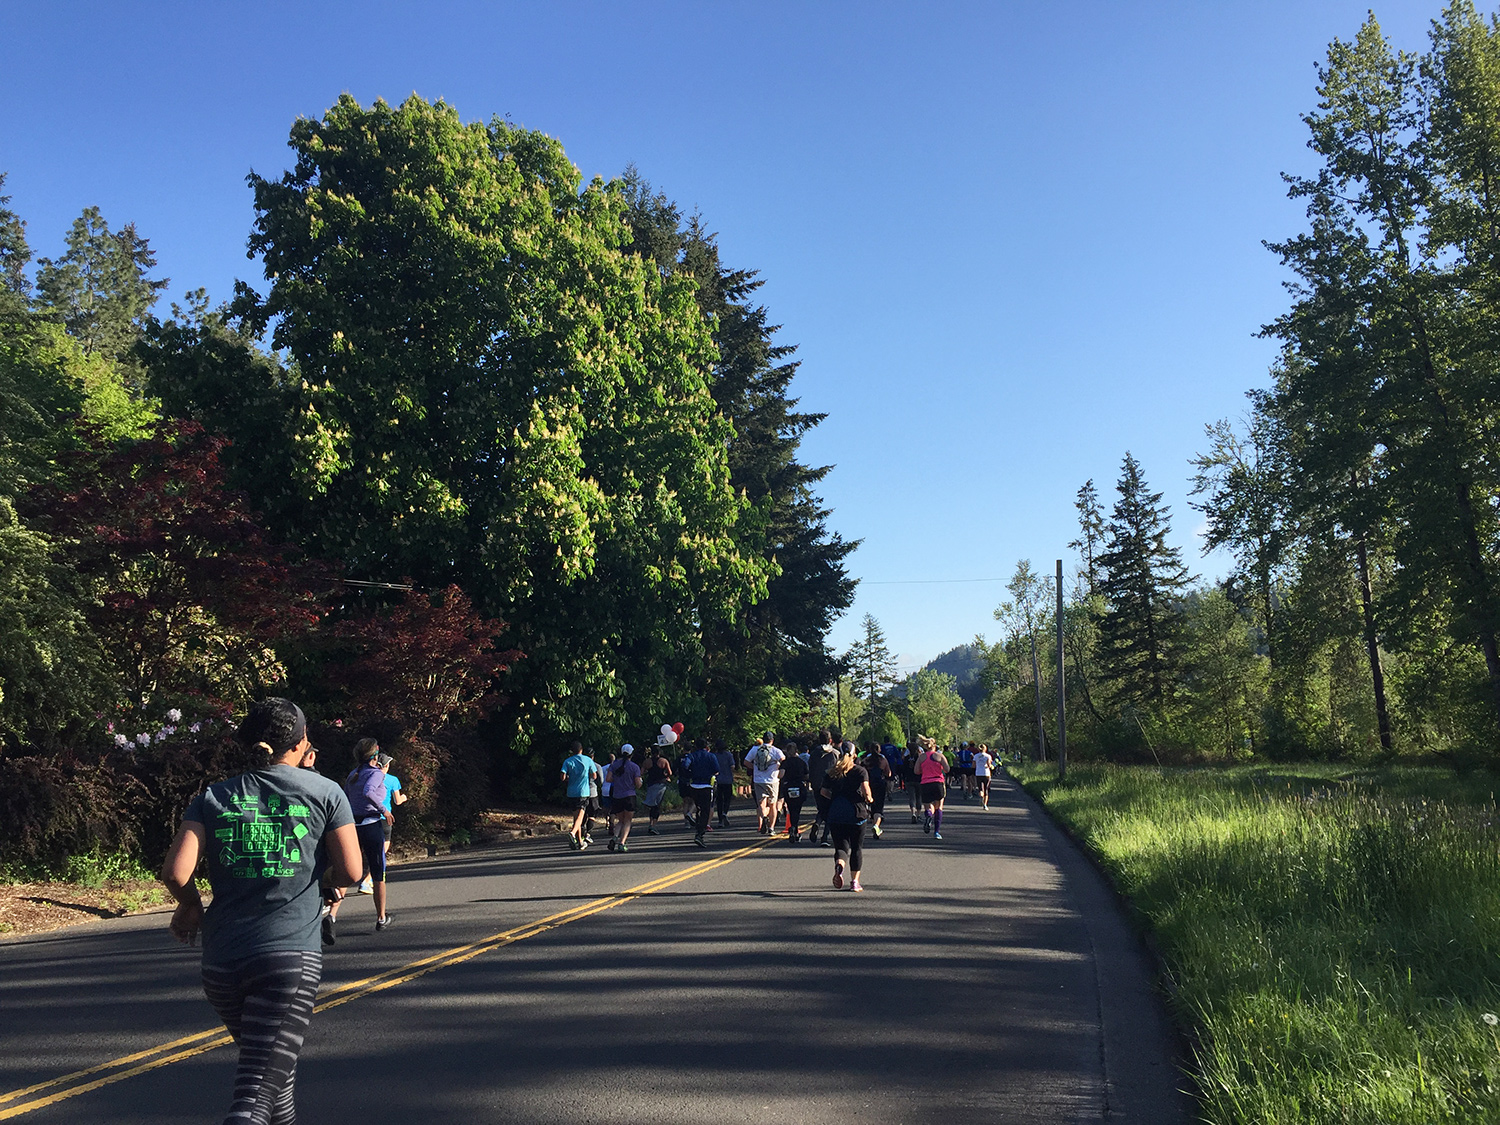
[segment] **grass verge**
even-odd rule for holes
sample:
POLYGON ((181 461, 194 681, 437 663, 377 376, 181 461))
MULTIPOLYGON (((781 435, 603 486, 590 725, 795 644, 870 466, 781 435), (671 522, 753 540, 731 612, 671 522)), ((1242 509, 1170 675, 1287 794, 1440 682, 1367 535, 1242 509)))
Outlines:
POLYGON ((1216 1125, 1495 1123, 1500 1117, 1500 914, 1500 829, 1493 776, 1409 767, 1365 772, 1322 766, 1291 768, 1171 769, 1077 765, 1060 785, 1050 767, 1014 766, 1011 774, 1091 848, 1152 929, 1176 988, 1177 1014, 1194 1037, 1204 1116, 1216 1125))

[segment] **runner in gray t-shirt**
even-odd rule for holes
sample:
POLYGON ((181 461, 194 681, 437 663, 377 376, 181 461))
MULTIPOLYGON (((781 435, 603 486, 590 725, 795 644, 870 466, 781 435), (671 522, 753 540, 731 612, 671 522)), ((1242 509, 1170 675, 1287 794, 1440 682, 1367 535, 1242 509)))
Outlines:
POLYGON ((321 874, 328 865, 338 887, 358 882, 361 860, 349 804, 341 788, 319 774, 298 768, 309 746, 303 712, 287 699, 271 698, 253 706, 237 732, 241 742, 269 753, 268 765, 211 785, 189 805, 164 865, 162 879, 178 903, 170 924, 171 933, 187 945, 203 935, 202 977, 206 994, 241 1050, 230 1119, 293 1121, 295 1064, 311 1015, 322 968, 319 928, 321 874), (206 913, 193 875, 203 857, 214 899, 206 913))

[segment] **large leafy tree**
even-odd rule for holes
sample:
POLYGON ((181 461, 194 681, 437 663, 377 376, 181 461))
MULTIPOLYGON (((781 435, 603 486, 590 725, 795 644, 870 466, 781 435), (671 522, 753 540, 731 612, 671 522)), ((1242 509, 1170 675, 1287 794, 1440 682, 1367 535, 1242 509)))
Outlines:
POLYGON ((555 140, 501 122, 466 124, 451 107, 413 97, 397 108, 378 102, 367 110, 346 95, 320 120, 300 120, 291 133, 296 166, 277 181, 252 176, 257 216, 251 243, 271 283, 264 298, 242 286, 234 309, 250 335, 267 329, 294 366, 298 423, 290 435, 265 434, 270 460, 301 463, 294 475, 309 484, 276 518, 361 579, 413 578, 426 587, 458 582, 485 612, 508 621, 505 643, 527 654, 511 676, 511 728, 522 748, 540 731, 574 729, 602 739, 671 709, 693 719, 686 687, 702 667, 701 631, 763 595, 770 565, 743 552, 732 535, 747 505, 730 487, 726 451, 733 434, 708 389, 714 346, 689 279, 670 277, 625 249, 627 201, 618 186, 582 180, 555 140))
POLYGON ((1178 619, 1177 604, 1191 581, 1178 549, 1166 543, 1171 518, 1159 492, 1150 492, 1138 462, 1127 452, 1116 488, 1118 496, 1107 526, 1108 546, 1097 558, 1101 575, 1098 589, 1107 606, 1100 623, 1101 642, 1106 658, 1105 673, 1121 702, 1131 705, 1156 707, 1169 700, 1176 668, 1178 619))
MULTIPOLYGON (((1396 628, 1424 627, 1412 616, 1439 600, 1454 640, 1476 645, 1484 657, 1493 710, 1500 718, 1500 588, 1494 563, 1500 538, 1494 499, 1500 492, 1500 463, 1493 438, 1500 412, 1493 390, 1500 365, 1500 340, 1493 328, 1498 209, 1491 188, 1495 128, 1490 108, 1500 94, 1493 29, 1462 1, 1451 5, 1434 29, 1434 51, 1423 61, 1390 48, 1372 15, 1352 42, 1334 41, 1319 75, 1319 107, 1305 118, 1322 165, 1314 177, 1291 179, 1292 196, 1307 199, 1310 230, 1275 247, 1298 277, 1293 308, 1268 329, 1285 341, 1291 359, 1278 377, 1277 410, 1296 423, 1308 463, 1343 492, 1339 521, 1361 553, 1362 586, 1368 588, 1368 552, 1388 519, 1396 565, 1386 603, 1396 628)), ((1378 692, 1377 635, 1366 612, 1366 638, 1378 692)), ((1382 717, 1382 739, 1389 745, 1388 723, 1382 717)))

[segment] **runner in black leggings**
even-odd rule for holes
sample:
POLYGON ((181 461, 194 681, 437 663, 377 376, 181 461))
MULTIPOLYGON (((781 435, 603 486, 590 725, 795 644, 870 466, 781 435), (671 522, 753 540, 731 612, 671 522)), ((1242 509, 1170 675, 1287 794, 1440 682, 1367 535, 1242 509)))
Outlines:
POLYGON ((337 785, 316 773, 298 768, 309 745, 303 712, 287 699, 271 698, 253 706, 237 733, 242 743, 268 753, 269 765, 215 784, 190 803, 164 865, 162 879, 178 904, 169 926, 174 936, 188 945, 203 937, 202 979, 206 995, 240 1048, 233 1102, 225 1125, 291 1125, 295 1120, 294 1088, 297 1060, 309 1022, 322 968, 319 929, 321 874, 326 861, 337 887, 350 886, 360 879, 361 855, 348 799, 337 785), (193 875, 202 856, 214 899, 206 912, 193 875))
POLYGON ((788 841, 796 845, 800 839, 800 822, 803 806, 808 797, 809 771, 808 763, 800 756, 797 742, 788 742, 784 748, 785 756, 782 766, 780 790, 784 798, 788 821, 788 841))

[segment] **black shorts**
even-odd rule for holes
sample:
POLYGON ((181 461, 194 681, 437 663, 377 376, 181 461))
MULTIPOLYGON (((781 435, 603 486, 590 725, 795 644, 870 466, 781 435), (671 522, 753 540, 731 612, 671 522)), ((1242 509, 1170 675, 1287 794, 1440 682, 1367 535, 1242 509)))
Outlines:
POLYGON ((946 785, 944 781, 923 782, 920 788, 920 797, 923 803, 938 803, 942 801, 946 792, 946 785))
POLYGON ((635 813, 637 805, 636 798, 634 795, 626 797, 611 797, 611 811, 616 814, 627 812, 635 813))
POLYGON ((573 798, 576 802, 575 808, 579 809, 588 809, 592 803, 592 797, 587 796, 573 798))
POLYGON ((966 767, 961 767, 961 772, 963 776, 968 776, 970 777, 975 776, 976 772, 975 767, 968 766, 966 767))
POLYGON ((872 787, 872 800, 870 806, 871 815, 883 815, 884 808, 886 803, 888 790, 884 785, 880 787, 872 787))
POLYGON ((385 852, 385 839, 382 826, 386 821, 382 820, 356 826, 356 831, 361 853, 363 857, 366 875, 376 882, 384 882, 386 869, 385 852))

